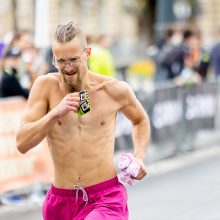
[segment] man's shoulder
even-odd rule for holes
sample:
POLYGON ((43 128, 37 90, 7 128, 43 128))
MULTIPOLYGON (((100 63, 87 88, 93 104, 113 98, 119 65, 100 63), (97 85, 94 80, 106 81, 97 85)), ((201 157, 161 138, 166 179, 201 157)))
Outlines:
POLYGON ((108 89, 112 89, 122 91, 128 88, 129 88, 129 84, 127 82, 123 81, 110 77, 106 77, 106 80, 104 82, 104 87, 108 89))
POLYGON ((34 83, 31 89, 31 93, 40 95, 41 97, 45 96, 45 97, 51 93, 51 91, 52 91, 56 90, 58 86, 59 78, 58 74, 53 73, 47 73, 49 74, 42 75, 38 77, 37 78, 34 83))
POLYGON ((29 100, 35 101, 40 100, 48 100, 50 94, 57 90, 58 81, 59 77, 57 74, 53 74, 47 73, 49 74, 42 75, 37 77, 32 86, 30 91, 29 100))
POLYGON ((93 77, 94 75, 96 83, 98 86, 98 90, 106 91, 104 92, 109 95, 112 98, 118 100, 125 98, 130 93, 131 89, 130 85, 126 82, 125 81, 121 81, 112 77, 99 74, 94 74, 93 72, 93 77))
POLYGON ((37 78, 34 83, 35 84, 40 85, 38 86, 43 85, 41 86, 47 85, 47 87, 49 87, 54 84, 58 82, 59 81, 59 77, 58 74, 54 73, 47 73, 49 74, 42 75, 38 77, 37 78))
POLYGON ((103 84, 103 88, 108 94, 109 95, 114 99, 118 100, 118 101, 125 98, 126 97, 128 93, 131 88, 130 88, 129 84, 124 81, 121 81, 110 77, 106 77, 106 79, 103 84))

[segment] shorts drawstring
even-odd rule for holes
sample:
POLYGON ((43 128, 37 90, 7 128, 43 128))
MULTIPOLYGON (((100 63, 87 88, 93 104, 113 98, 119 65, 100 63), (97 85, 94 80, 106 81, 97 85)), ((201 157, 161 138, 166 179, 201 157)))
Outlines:
POLYGON ((73 188, 76 190, 76 203, 78 199, 78 193, 80 189, 83 193, 83 199, 85 202, 85 207, 87 205, 88 201, 88 197, 87 193, 83 187, 77 185, 73 188))

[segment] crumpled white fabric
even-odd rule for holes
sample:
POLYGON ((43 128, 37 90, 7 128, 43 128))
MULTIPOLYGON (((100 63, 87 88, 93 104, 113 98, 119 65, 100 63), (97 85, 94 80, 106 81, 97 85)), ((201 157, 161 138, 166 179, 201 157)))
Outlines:
POLYGON ((119 179, 123 182, 128 183, 129 185, 133 185, 135 184, 135 180, 130 176, 136 177, 138 174, 140 169, 140 165, 135 161, 133 155, 130 153, 122 153, 119 158, 118 164, 119 172, 119 179))

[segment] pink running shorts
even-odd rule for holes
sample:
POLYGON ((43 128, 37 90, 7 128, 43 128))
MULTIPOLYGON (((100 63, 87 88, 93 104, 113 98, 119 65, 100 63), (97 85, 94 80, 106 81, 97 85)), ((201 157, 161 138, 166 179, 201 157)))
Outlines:
POLYGON ((127 196, 127 192, 124 186, 119 182, 117 177, 113 178, 113 179, 91 186, 83 188, 79 186, 75 186, 74 189, 62 189, 51 186, 51 188, 48 192, 45 199, 42 210, 43 214, 44 220, 128 220, 127 196))

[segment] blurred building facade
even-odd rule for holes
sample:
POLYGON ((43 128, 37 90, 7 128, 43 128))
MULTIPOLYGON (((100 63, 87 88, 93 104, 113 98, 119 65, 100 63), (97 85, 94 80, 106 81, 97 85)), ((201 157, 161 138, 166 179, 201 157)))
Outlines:
POLYGON ((202 32, 203 40, 205 44, 209 45, 214 39, 216 35, 217 30, 219 30, 220 28, 220 1, 218 0, 208 0, 210 1, 203 0, 199 0, 200 5, 201 9, 201 15, 198 19, 197 22, 202 32))
MULTIPOLYGON (((127 44, 136 44, 140 39, 140 14, 138 14, 138 10, 148 4, 149 6, 153 2, 150 0, 110 0, 48 0, 43 0, 43 5, 48 4, 48 18, 43 21, 48 22, 48 40, 54 31, 55 27, 59 24, 67 23, 69 21, 75 21, 81 25, 84 31, 88 34, 104 34, 102 33, 113 35, 120 43, 127 44)), ((40 0, 0 0, 0 20, 1 24, 0 31, 0 37, 6 33, 17 28, 20 29, 27 29, 33 31, 35 34, 36 19, 38 11, 36 9, 36 5, 40 0)), ((203 0, 195 0, 199 6, 200 10, 199 14, 197 17, 196 23, 200 28, 204 41, 207 42, 213 39, 214 34, 220 25, 220 0, 211 0, 207 1, 203 0)), ((188 0, 172 0, 166 1, 166 6, 163 0, 155 0, 153 4, 157 5, 154 14, 159 13, 161 17, 164 12, 166 17, 167 17, 170 12, 166 9, 162 10, 168 5, 172 5, 176 2, 185 2, 188 0)), ((156 24, 156 17, 154 21, 156 24)))
MULTIPOLYGON (((137 42, 138 34, 138 27, 137 18, 127 12, 123 8, 122 1, 114 0, 109 1, 105 0, 44 0, 44 4, 47 2, 49 6, 48 26, 49 28, 48 32, 49 38, 54 31, 56 26, 71 21, 75 21, 81 25, 84 31, 88 34, 101 34, 103 33, 112 35, 129 43, 137 42)), ((1 35, 6 33, 16 28, 23 29, 27 29, 35 32, 35 20, 37 11, 36 10, 36 0, 0 0, 0 16, 1 26, 0 31, 1 35)))

